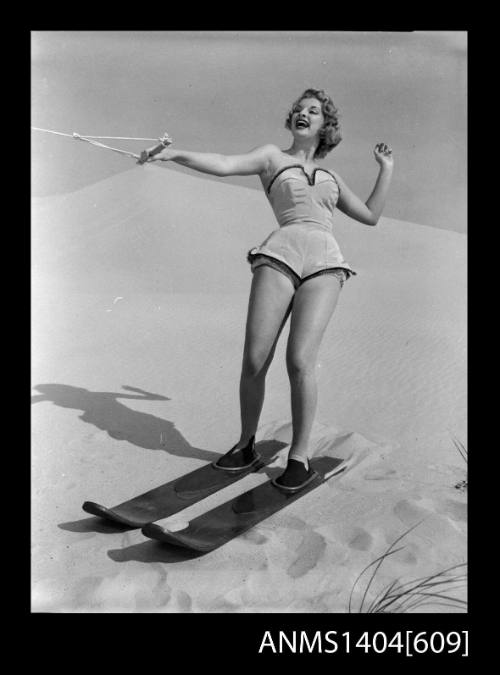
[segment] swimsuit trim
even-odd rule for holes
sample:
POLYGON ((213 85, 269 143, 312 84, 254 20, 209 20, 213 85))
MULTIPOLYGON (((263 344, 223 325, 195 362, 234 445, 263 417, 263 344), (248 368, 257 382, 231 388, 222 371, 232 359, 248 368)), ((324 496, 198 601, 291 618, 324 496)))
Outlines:
POLYGON ((297 281, 300 282, 301 278, 295 270, 287 263, 283 259, 267 254, 256 252, 258 253, 253 253, 249 252, 247 258, 251 265, 257 256, 261 256, 276 262, 280 263, 286 267, 297 281))
POLYGON ((340 196, 340 187, 337 180, 331 171, 322 167, 316 167, 313 171, 312 176, 309 175, 301 164, 293 164, 282 168, 274 175, 269 184, 266 191, 270 195, 270 190, 277 177, 282 173, 287 170, 291 168, 300 168, 303 172, 307 179, 310 186, 316 185, 315 178, 317 171, 323 171, 329 174, 334 180, 338 188, 340 196))
POLYGON ((282 259, 268 254, 257 252, 253 254, 250 250, 246 258, 251 265, 257 256, 261 256, 278 262, 285 266, 292 274, 294 278, 301 283, 313 276, 332 270, 336 270, 339 269, 345 271, 347 275, 347 280, 352 275, 357 275, 357 272, 348 267, 340 265, 335 265, 331 267, 327 267, 310 274, 305 277, 301 277, 291 266, 282 259))

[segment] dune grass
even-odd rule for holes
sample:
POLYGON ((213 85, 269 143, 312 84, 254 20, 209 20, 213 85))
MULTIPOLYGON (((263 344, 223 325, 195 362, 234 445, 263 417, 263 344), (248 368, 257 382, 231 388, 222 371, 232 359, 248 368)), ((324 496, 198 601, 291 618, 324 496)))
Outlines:
POLYGON ((466 464, 468 463, 468 454, 467 450, 463 444, 459 440, 452 436, 452 438, 454 445, 466 464))
MULTIPOLYGON (((457 450, 461 456, 467 467, 468 463, 468 454, 467 450, 461 441, 452 436, 452 440, 457 450)), ((460 481, 453 487, 459 490, 463 490, 467 489, 467 479, 460 481)))
POLYGON ((395 547, 406 535, 420 525, 421 521, 407 530, 394 541, 383 554, 363 569, 353 585, 349 600, 349 613, 407 613, 428 605, 448 607, 465 611, 467 606, 466 601, 455 595, 458 590, 466 586, 467 576, 466 568, 468 563, 463 563, 455 565, 433 574, 403 583, 398 579, 384 587, 367 603, 367 597, 381 566, 386 559, 404 548, 404 546, 395 547), (361 578, 372 567, 371 575, 363 593, 358 609, 354 610, 352 599, 354 591, 361 578))

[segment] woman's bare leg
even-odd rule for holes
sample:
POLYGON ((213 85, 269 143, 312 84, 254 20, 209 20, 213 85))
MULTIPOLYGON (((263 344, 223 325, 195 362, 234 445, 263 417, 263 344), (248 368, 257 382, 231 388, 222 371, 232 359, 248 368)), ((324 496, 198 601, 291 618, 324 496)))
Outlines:
POLYGON ((250 438, 255 435, 263 405, 265 392, 265 378, 273 357, 279 337, 290 313, 295 291, 293 284, 287 276, 269 266, 261 265, 254 270, 248 308, 244 349, 240 385, 241 436, 236 447, 243 447, 247 445, 250 438))
POLYGON ((338 279, 334 275, 324 274, 308 280, 297 289, 294 299, 287 350, 287 368, 290 380, 293 435, 289 457, 306 462, 309 456, 308 443, 316 411, 317 399, 316 365, 318 352, 323 335, 336 306, 341 286, 338 279))

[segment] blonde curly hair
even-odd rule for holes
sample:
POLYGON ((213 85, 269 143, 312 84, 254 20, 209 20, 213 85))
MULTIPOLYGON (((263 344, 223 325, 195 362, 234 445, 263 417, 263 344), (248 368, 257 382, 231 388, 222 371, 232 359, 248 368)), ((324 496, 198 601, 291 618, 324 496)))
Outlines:
POLYGON ((322 111, 325 121, 319 133, 320 137, 320 142, 314 154, 314 158, 324 158, 343 139, 340 132, 339 117, 338 111, 332 100, 325 91, 320 89, 308 88, 303 93, 294 103, 288 114, 285 124, 285 128, 291 130, 291 122, 294 110, 303 98, 315 98, 321 103, 322 111))

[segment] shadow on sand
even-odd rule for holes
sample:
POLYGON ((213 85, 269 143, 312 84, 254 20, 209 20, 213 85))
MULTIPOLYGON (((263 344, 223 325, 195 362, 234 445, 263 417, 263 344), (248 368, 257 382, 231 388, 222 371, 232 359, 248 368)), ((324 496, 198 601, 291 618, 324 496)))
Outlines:
POLYGON ((118 399, 124 399, 146 401, 169 401, 168 397, 150 393, 140 389, 124 385, 123 389, 134 394, 118 392, 108 392, 90 391, 86 389, 69 385, 52 383, 48 384, 40 384, 33 388, 41 393, 32 397, 32 403, 49 401, 58 406, 83 411, 79 418, 105 432, 113 439, 126 441, 139 447, 150 450, 159 450, 173 455, 211 461, 217 460, 220 454, 191 446, 178 430, 172 422, 150 414, 136 411, 122 404, 118 399))
MULTIPOLYGON (((159 450, 173 455, 198 459, 211 462, 219 458, 220 454, 191 446, 178 430, 172 422, 147 413, 135 411, 123 404, 117 399, 163 401, 169 401, 168 397, 152 393, 133 387, 123 385, 123 389, 132 393, 91 391, 83 388, 64 384, 49 383, 36 385, 35 390, 40 393, 32 397, 32 403, 47 401, 61 407, 82 411, 80 418, 84 422, 104 431, 112 438, 125 441, 142 448, 150 450, 159 450)), ((108 551, 108 557, 117 562, 135 561, 173 563, 186 561, 203 556, 199 553, 149 540, 123 549, 108 551)), ((94 517, 57 524, 59 528, 66 531, 78 533, 95 532, 105 534, 126 532, 135 528, 94 517)), ((286 445, 280 442, 268 443, 267 452, 275 451, 286 445)), ((172 484, 185 480, 188 476, 182 476, 173 480, 172 484)), ((265 473, 273 474, 278 470, 267 469, 265 473)))
POLYGON ((138 544, 129 546, 123 549, 113 549, 108 551, 107 555, 113 561, 121 563, 134 561, 148 563, 179 563, 184 562, 202 557, 207 554, 188 550, 181 547, 172 546, 151 540, 147 540, 138 544))

